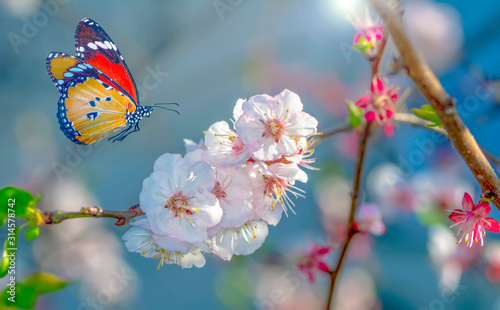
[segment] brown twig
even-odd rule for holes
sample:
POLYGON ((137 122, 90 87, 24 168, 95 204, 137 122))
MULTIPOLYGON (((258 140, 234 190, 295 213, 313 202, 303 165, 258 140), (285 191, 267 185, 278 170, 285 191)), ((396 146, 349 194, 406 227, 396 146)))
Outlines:
POLYGON ((389 38, 389 33, 385 27, 383 31, 383 36, 378 50, 377 53, 370 61, 372 68, 372 76, 376 76, 378 74, 380 65, 382 61, 383 57, 383 53, 384 51, 389 38))
POLYGON ((331 280, 327 308, 325 309, 330 309, 333 295, 337 278, 343 264, 349 244, 353 237, 358 232, 354 228, 354 218, 360 192, 362 171, 367 143, 371 127, 371 123, 367 123, 360 139, 360 146, 358 152, 351 196, 351 204, 346 235, 335 269, 330 274, 331 280))
MULTIPOLYGON (((353 186, 351 196, 351 204, 349 217, 346 234, 340 255, 335 268, 330 274, 331 279, 329 292, 326 309, 329 310, 331 306, 337 278, 342 266, 350 243, 353 237, 358 232, 353 227, 358 198, 360 190, 362 168, 364 160, 365 152, 368 139, 370 133, 371 123, 367 123, 361 136, 353 182, 353 186)), ((372 78, 378 75, 388 38, 388 32, 384 28, 383 38, 379 49, 374 57, 369 60, 372 67, 372 78)))
POLYGON ((40 225, 46 225, 57 224, 67 219, 78 218, 86 218, 90 217, 99 218, 113 218, 117 219, 114 225, 121 226, 127 224, 130 220, 134 218, 144 214, 140 207, 137 205, 132 207, 127 211, 107 211, 98 206, 88 206, 84 207, 78 212, 47 211, 39 211, 45 221, 40 225))
POLYGON ((477 143, 475 139, 458 114, 456 108, 456 101, 445 90, 435 75, 431 70, 421 55, 417 52, 409 41, 403 25, 401 14, 390 7, 388 1, 384 0, 370 0, 373 6, 385 22, 386 26, 390 33, 400 53, 403 64, 408 75, 412 80, 434 109, 445 129, 453 146, 464 160, 479 184, 483 192, 491 192, 496 193, 492 202, 500 212, 500 196, 498 192, 500 188, 500 180, 477 143))
POLYGON ((323 141, 328 138, 336 134, 344 132, 348 132, 354 129, 350 124, 346 123, 341 123, 330 129, 323 132, 322 134, 315 136, 313 141, 308 147, 308 149, 313 149, 323 141))

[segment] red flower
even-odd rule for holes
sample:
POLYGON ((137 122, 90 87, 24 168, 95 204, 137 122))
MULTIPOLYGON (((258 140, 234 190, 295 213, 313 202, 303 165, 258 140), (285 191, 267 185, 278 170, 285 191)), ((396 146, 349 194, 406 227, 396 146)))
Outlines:
POLYGON ((370 87, 370 93, 361 97, 357 100, 356 105, 365 111, 365 118, 368 123, 374 121, 383 126, 387 137, 392 137, 394 130, 393 124, 390 120, 394 113, 394 105, 399 97, 396 89, 386 86, 381 78, 375 76, 372 81, 370 87))
POLYGON ((298 270, 306 274, 311 282, 315 282, 315 277, 314 272, 319 271, 327 273, 331 272, 329 267, 324 260, 326 256, 327 256, 332 252, 332 248, 328 246, 321 246, 317 243, 313 243, 312 247, 307 254, 303 257, 301 261, 298 265, 298 270))
POLYGON ((493 232, 500 232, 500 225, 495 219, 487 217, 491 211, 491 207, 489 203, 485 202, 481 202, 475 205, 471 197, 468 193, 465 193, 462 202, 463 210, 455 209, 448 217, 457 224, 450 226, 450 228, 460 224, 460 229, 456 235, 462 235, 457 243, 460 243, 463 239, 471 248, 473 241, 477 242, 481 241, 481 245, 483 245, 483 238, 485 235, 485 230, 493 232))

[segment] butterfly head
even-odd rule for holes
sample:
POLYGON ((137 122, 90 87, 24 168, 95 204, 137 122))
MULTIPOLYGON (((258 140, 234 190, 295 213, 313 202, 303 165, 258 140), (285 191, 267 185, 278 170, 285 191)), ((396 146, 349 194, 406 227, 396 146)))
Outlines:
POLYGON ((127 123, 132 124, 138 123, 139 122, 145 117, 149 117, 153 111, 153 107, 149 106, 137 106, 135 111, 132 113, 128 113, 127 116, 127 123))

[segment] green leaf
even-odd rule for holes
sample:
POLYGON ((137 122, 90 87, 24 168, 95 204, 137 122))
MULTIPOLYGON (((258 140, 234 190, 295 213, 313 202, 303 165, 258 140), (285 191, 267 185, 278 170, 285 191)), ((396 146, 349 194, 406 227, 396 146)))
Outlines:
POLYGON ((34 288, 37 294, 45 294, 57 291, 63 289, 67 284, 67 282, 63 281, 58 277, 54 275, 47 273, 41 272, 32 275, 22 283, 26 286, 29 286, 34 288))
POLYGON ((2 253, 2 258, 0 262, 0 278, 2 278, 6 276, 8 272, 8 269, 10 261, 9 256, 7 256, 7 249, 6 247, 7 243, 7 239, 4 244, 4 250, 2 253))
POLYGON ((2 292, 1 298, 5 305, 9 306, 13 306, 20 309, 32 309, 35 307, 37 294, 34 288, 29 286, 26 286, 21 283, 16 283, 14 287, 15 289, 11 291, 10 289, 11 287, 8 282, 6 289, 2 292))
POLYGON ((17 242, 20 228, 16 227, 9 227, 7 237, 4 244, 4 249, 2 253, 2 258, 0 264, 0 278, 4 277, 8 274, 11 260, 14 259, 17 253, 17 242))
POLYGON ((34 309, 38 295, 50 293, 63 289, 68 283, 61 280, 56 276, 48 273, 35 273, 22 282, 17 283, 9 277, 7 286, 2 293, 1 300, 6 306, 14 306, 21 309, 34 309), (16 287, 12 292, 11 287, 16 287))
POLYGON ((38 237, 39 233, 39 228, 35 223, 35 225, 31 227, 25 231, 25 237, 27 241, 31 241, 38 237))
POLYGON ((358 42, 357 44, 353 44, 353 48, 364 54, 371 48, 373 47, 373 42, 371 42, 367 40, 363 37, 361 37, 358 42))
POLYGON ((428 121, 433 123, 425 126, 429 128, 432 127, 438 127, 443 128, 443 126, 434 109, 429 105, 422 105, 420 109, 416 109, 416 108, 411 110, 416 116, 420 118, 428 121))
POLYGON ((351 101, 347 101, 347 103, 349 111, 349 116, 347 120, 352 127, 355 128, 359 126, 361 124, 362 120, 361 118, 363 113, 363 110, 356 105, 356 104, 351 101))
POLYGON ((36 204, 40 198, 35 199, 30 193, 24 190, 13 187, 7 187, 0 190, 0 223, 4 224, 6 219, 8 218, 8 213, 13 214, 17 217, 21 217, 31 219, 36 216, 36 204))

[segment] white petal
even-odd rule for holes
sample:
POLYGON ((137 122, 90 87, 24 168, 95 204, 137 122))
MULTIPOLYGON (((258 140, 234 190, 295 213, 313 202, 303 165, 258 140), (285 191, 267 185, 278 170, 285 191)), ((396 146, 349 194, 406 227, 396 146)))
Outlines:
POLYGON ((282 216, 283 208, 279 202, 276 202, 276 199, 266 196, 262 195, 256 198, 254 193, 254 212, 260 219, 264 221, 270 225, 276 226, 280 221, 282 216), (270 207, 275 204, 272 208, 270 207))
POLYGON ((288 156, 296 154, 298 151, 298 147, 296 143, 295 138, 288 136, 283 135, 280 139, 278 144, 276 145, 276 149, 279 154, 279 157, 284 156, 288 156))
POLYGON ((293 134, 299 136, 306 137, 317 133, 317 129, 318 123, 317 119, 305 112, 301 112, 296 114, 291 115, 287 122, 286 128, 289 134, 293 134))
POLYGON ((138 227, 132 227, 121 237, 125 241, 125 245, 128 251, 132 252, 136 252, 147 258, 152 258, 157 254, 158 246, 153 240, 151 231, 144 228, 138 227))
POLYGON ((227 167, 219 166, 216 168, 217 176, 217 180, 220 184, 226 196, 219 200, 223 213, 223 217, 218 225, 222 227, 237 227, 247 222, 251 215, 253 207, 252 202, 252 183, 245 169, 241 167, 227 167))
POLYGON ((186 152, 191 152, 200 149, 205 149, 205 143, 203 139, 202 139, 197 143, 189 139, 183 139, 186 150, 186 152))
POLYGON ((253 153, 261 148, 263 143, 263 136, 265 129, 265 125, 261 122, 248 117, 245 113, 238 120, 235 124, 235 128, 241 140, 245 145, 245 147, 249 153, 253 153))
POLYGON ((238 99, 233 110, 233 119, 235 123, 243 113, 242 104, 247 100, 245 99, 238 99))
POLYGON ((179 251, 184 253, 188 252, 190 247, 188 243, 179 240, 174 238, 170 238, 169 236, 165 235, 161 235, 153 234, 153 240, 154 240, 156 244, 167 251, 179 251))
POLYGON ((253 96, 243 103, 242 106, 243 111, 246 116, 253 119, 262 119, 270 117, 275 117, 274 113, 271 107, 274 107, 275 99, 268 95, 265 94, 253 96))
POLYGON ((253 152, 253 157, 258 160, 263 161, 273 161, 278 159, 282 157, 278 149, 278 144, 274 142, 275 141, 271 139, 267 139, 262 145, 261 148, 253 152))
POLYGON ((286 113, 291 114, 299 112, 303 110, 303 105, 299 96, 295 93, 287 89, 285 89, 279 94, 274 97, 276 101, 279 101, 282 107, 286 112, 286 113))
POLYGON ((161 188, 158 184, 153 177, 154 172, 150 177, 146 178, 143 182, 143 188, 139 196, 140 205, 143 212, 145 213, 152 212, 156 208, 162 205, 165 205, 167 200, 166 198, 158 194, 161 190, 161 188))
POLYGON ((230 260, 233 255, 247 255, 251 254, 261 247, 265 240, 268 234, 267 224, 260 221, 250 221, 237 228, 226 228, 221 230, 210 239, 210 245, 214 254, 225 260, 230 260))
POLYGON ((193 194, 197 191, 204 189, 210 191, 212 190, 215 184, 215 173, 212 167, 208 164, 204 162, 197 162, 191 166, 192 172, 192 176, 189 180, 189 182, 186 182, 186 186, 182 189, 184 194, 189 195, 193 194))
POLYGON ((162 155, 155 161, 154 166, 154 171, 161 171, 169 175, 173 175, 175 171, 177 166, 185 164, 184 163, 184 161, 180 154, 173 154, 167 153, 162 155))

